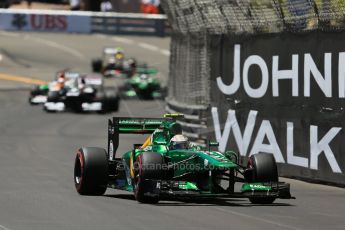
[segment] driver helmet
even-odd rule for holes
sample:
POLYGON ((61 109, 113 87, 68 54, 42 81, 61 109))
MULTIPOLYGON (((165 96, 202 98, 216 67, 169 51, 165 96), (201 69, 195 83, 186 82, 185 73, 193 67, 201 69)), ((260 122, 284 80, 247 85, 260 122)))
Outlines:
POLYGON ((112 57, 108 59, 108 63, 111 64, 115 64, 116 63, 116 59, 112 57))
POLYGON ((136 59, 132 58, 129 58, 127 61, 130 67, 131 66, 133 68, 137 67, 136 66, 136 62, 137 64, 136 59))
POLYGON ((59 72, 57 75, 57 82, 62 84, 63 83, 65 82, 65 73, 63 72, 59 72))
POLYGON ((116 60, 123 60, 124 58, 124 52, 122 48, 116 48, 115 56, 114 56, 116 60))
POLYGON ((148 77, 148 75, 146 74, 141 74, 140 77, 141 80, 146 80, 148 77))
POLYGON ((115 60, 118 61, 123 61, 124 59, 124 55, 121 53, 117 53, 115 56, 115 60))
POLYGON ((173 136, 170 141, 170 148, 171 150, 184 149, 188 149, 189 143, 188 138, 183 135, 179 134, 174 136, 173 136))

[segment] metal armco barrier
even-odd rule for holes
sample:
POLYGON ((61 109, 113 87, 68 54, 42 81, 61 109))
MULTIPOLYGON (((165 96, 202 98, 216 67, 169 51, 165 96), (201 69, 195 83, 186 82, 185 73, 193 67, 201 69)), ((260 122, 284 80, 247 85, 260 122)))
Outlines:
POLYGON ((65 11, 39 10, 28 10, 0 9, 0 29, 10 31, 27 31, 50 32, 64 32, 87 33, 121 34, 144 35, 158 36, 163 37, 169 29, 167 23, 167 19, 165 15, 153 15, 126 13, 105 13, 65 11))
MULTIPOLYGON (((302 178, 313 181, 345 185, 345 149, 344 145, 345 113, 345 49, 343 43, 345 37, 344 8, 345 4, 341 1, 294 0, 272 1, 268 0, 230 1, 168 0, 162 0, 162 5, 169 18, 173 30, 170 67, 168 104, 179 105, 178 113, 196 106, 202 106, 206 108, 198 118, 207 126, 202 129, 202 135, 197 134, 194 138, 216 140, 220 143, 219 150, 235 150, 240 155, 243 162, 251 155, 260 152, 272 153, 279 164, 279 175, 302 178)), ((187 131, 189 122, 194 125, 194 121, 187 120, 183 125, 187 131)))
POLYGON ((91 24, 92 32, 100 33, 115 34, 124 34, 147 35, 151 35, 163 37, 166 35, 167 25, 166 23, 167 19, 165 15, 157 15, 135 14, 113 13, 94 13, 91 18, 92 20, 91 24))

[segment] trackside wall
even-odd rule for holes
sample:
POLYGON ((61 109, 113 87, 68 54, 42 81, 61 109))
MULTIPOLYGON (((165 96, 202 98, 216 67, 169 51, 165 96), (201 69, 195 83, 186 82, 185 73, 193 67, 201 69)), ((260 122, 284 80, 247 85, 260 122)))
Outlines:
POLYGON ((343 144, 345 124, 345 49, 343 44, 345 33, 343 31, 345 19, 344 3, 340 1, 315 1, 307 0, 285 1, 222 1, 172 0, 163 2, 174 32, 171 48, 170 84, 167 110, 196 115, 195 119, 183 123, 185 132, 193 141, 206 144, 205 139, 217 139, 220 143, 220 150, 235 149, 241 156, 244 164, 247 156, 260 152, 269 152, 274 154, 279 166, 280 175, 297 177, 310 180, 334 183, 345 185, 345 157, 343 144))
POLYGON ((122 35, 144 35, 164 37, 170 31, 169 27, 166 23, 166 15, 154 15, 131 13, 99 12, 73 11, 34 10, 14 9, 0 9, 0 30, 13 31, 47 32, 74 33, 98 33, 122 35))

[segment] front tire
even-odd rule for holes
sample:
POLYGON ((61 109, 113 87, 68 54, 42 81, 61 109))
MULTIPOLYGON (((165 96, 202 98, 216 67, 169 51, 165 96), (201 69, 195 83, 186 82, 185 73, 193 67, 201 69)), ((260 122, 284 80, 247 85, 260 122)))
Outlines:
POLYGON ((138 172, 134 180, 134 194, 137 201, 141 203, 145 203, 154 204, 159 202, 159 195, 154 195, 154 191, 156 187, 156 183, 151 180, 158 180, 164 178, 164 173, 162 167, 164 164, 164 160, 163 156, 157 153, 151 152, 147 152, 140 154, 137 158, 136 164, 138 168, 138 172), (151 193, 151 196, 146 194, 151 193))
POLYGON ((116 89, 115 89, 109 88, 111 89, 107 89, 104 91, 103 102, 102 101, 103 107, 102 111, 103 113, 110 112, 117 112, 119 109, 119 100, 120 100, 118 95, 116 89))
POLYGON ((75 160, 74 173, 74 181, 77 192, 81 195, 103 195, 107 189, 108 179, 108 164, 107 155, 105 150, 100 148, 90 148, 82 148, 78 150, 76 156, 75 160))
MULTIPOLYGON (((277 165, 274 157, 273 154, 264 153, 260 153, 258 154, 252 155, 249 160, 248 167, 252 168, 253 172, 252 179, 253 182, 278 182, 278 174, 277 165)), ((253 197, 249 198, 250 202, 254 204, 270 204, 274 202, 276 198, 272 197, 253 197)))
POLYGON ((103 63, 101 59, 95 59, 94 61, 93 59, 91 66, 92 64, 92 68, 93 72, 98 73, 100 73, 102 71, 102 67, 103 63))
POLYGON ((33 98, 34 97, 30 95, 28 99, 29 104, 32 105, 36 105, 36 104, 32 102, 33 98))
POLYGON ((253 204, 272 204, 275 200, 275 198, 273 197, 251 197, 253 198, 249 198, 250 202, 253 204))

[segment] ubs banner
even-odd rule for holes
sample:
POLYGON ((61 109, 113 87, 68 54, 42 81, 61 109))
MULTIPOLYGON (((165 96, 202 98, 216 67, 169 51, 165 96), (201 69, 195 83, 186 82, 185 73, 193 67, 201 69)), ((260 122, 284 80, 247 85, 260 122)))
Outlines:
POLYGON ((61 15, 57 14, 47 14, 41 13, 37 14, 33 13, 17 13, 5 12, 0 10, 0 30, 17 31, 28 31, 51 32, 64 32, 87 33, 91 33, 91 17, 86 15, 64 15, 62 12, 61 15))
POLYGON ((302 35, 290 34, 262 35, 253 37, 239 36, 219 36, 211 38, 212 53, 211 60, 211 108, 209 122, 212 126, 214 136, 220 143, 220 150, 234 149, 243 156, 248 156, 260 152, 273 153, 279 165, 280 175, 296 176, 314 180, 345 184, 345 42, 345 32, 337 33, 325 33, 317 31, 302 35))

